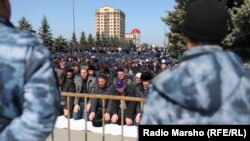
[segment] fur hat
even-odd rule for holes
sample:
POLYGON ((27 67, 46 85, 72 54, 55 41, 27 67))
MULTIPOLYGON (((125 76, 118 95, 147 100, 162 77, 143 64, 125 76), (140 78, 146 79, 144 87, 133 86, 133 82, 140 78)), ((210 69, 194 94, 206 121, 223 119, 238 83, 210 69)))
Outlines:
POLYGON ((89 65, 88 70, 92 70, 95 71, 95 66, 93 65, 89 65))
POLYGON ((141 80, 144 81, 149 81, 153 78, 151 73, 149 72, 143 72, 141 75, 141 80))
POLYGON ((118 68, 118 72, 125 72, 124 68, 120 67, 118 68))

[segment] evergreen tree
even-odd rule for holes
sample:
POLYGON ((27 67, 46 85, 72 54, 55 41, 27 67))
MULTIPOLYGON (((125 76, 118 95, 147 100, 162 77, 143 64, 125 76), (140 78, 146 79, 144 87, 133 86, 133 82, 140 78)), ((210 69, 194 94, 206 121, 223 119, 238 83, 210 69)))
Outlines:
POLYGON ((104 33, 102 33, 101 36, 101 43, 102 43, 101 47, 107 47, 109 43, 108 42, 108 38, 105 37, 104 33))
POLYGON ((111 37, 110 40, 110 46, 112 47, 116 47, 120 46, 120 42, 118 37, 114 36, 116 37, 111 37))
POLYGON ((22 17, 22 18, 18 20, 18 27, 16 27, 20 30, 24 30, 30 32, 35 32, 32 27, 32 26, 29 22, 25 17, 22 17))
POLYGON ((97 32, 96 35, 96 45, 97 47, 101 47, 102 45, 101 37, 99 32, 97 32))
POLYGON ((53 45, 55 49, 56 52, 61 52, 68 51, 68 44, 66 39, 64 37, 63 39, 63 35, 62 37, 61 35, 57 37, 54 41, 54 45, 53 45))
POLYGON ((123 42, 124 43, 120 45, 124 48, 135 48, 136 46, 132 40, 127 40, 123 42))
POLYGON ((168 42, 167 48, 169 49, 169 53, 172 58, 177 59, 178 59, 179 55, 183 53, 185 50, 185 46, 181 36, 180 31, 179 33, 181 23, 182 23, 185 13, 185 9, 192 0, 176 0, 177 5, 176 5, 174 10, 173 11, 169 11, 167 17, 161 19, 165 22, 165 24, 169 25, 170 29, 170 33, 167 34, 169 43, 168 42))
POLYGON ((88 47, 90 48, 95 46, 95 41, 92 35, 93 34, 89 34, 88 39, 88 47))
POLYGON ((136 46, 132 40, 131 39, 128 43, 127 49, 128 48, 136 48, 136 46))
POLYGON ((143 43, 142 48, 148 48, 150 45, 147 43, 143 43))
POLYGON ((81 33, 80 42, 80 50, 82 50, 86 48, 87 47, 87 43, 85 33, 83 32, 81 33))
POLYGON ((249 45, 250 43, 250 25, 249 21, 250 17, 250 0, 223 0, 225 4, 227 4, 230 15, 229 26, 229 33, 228 35, 223 42, 224 47, 227 49, 231 49, 233 50, 242 57, 244 61, 250 60, 250 55, 249 57, 250 51, 249 45))
POLYGON ((46 47, 49 47, 47 48, 51 51, 54 51, 53 44, 53 38, 51 30, 48 22, 46 17, 44 16, 41 22, 41 28, 40 26, 38 34, 41 39, 46 47))
POLYGON ((71 51, 79 51, 77 52, 81 51, 79 49, 79 44, 76 37, 75 33, 73 33, 72 36, 70 43, 69 43, 71 51))
MULTIPOLYGON (((222 43, 222 44, 225 49, 229 49, 240 50, 240 54, 249 53, 249 49, 245 46, 249 45, 250 35, 250 28, 249 24, 250 14, 250 0, 219 0, 222 2, 226 5, 227 5, 229 13, 229 23, 228 21, 229 29, 229 33, 226 37, 222 43), (248 52, 246 51, 242 51, 242 49, 248 50, 248 52)), ((168 12, 166 17, 162 18, 162 19, 170 28, 170 33, 167 34, 169 40, 167 47, 169 48, 169 52, 171 57, 177 59, 185 50, 185 46, 180 33, 180 26, 182 22, 185 15, 185 11, 186 7, 194 0, 176 0, 177 5, 176 5, 174 10, 168 12)), ((242 57, 247 56, 247 54, 243 55, 241 55, 242 57)))
POLYGON ((113 36, 112 35, 109 39, 109 46, 111 47, 115 47, 115 41, 113 36))

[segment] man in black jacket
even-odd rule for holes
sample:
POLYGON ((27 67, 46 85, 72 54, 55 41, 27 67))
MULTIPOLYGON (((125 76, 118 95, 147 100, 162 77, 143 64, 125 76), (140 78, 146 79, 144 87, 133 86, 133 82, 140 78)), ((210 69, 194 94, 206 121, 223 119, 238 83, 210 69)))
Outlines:
MULTIPOLYGON (((67 71, 66 69, 66 78, 62 86, 62 92, 70 92, 74 93, 76 92, 75 85, 73 79, 74 76, 73 71, 72 69, 68 69, 67 71)), ((70 98, 70 106, 69 106, 72 113, 73 106, 73 102, 74 98, 70 98)), ((68 110, 70 110, 66 108, 68 107, 64 107, 64 115, 67 116, 68 116, 68 110)), ((64 97, 64 100, 66 104, 66 97, 64 97)), ((72 117, 72 115, 69 116, 72 117)))
MULTIPOLYGON (((97 124, 101 122, 102 118, 102 112, 103 108, 102 106, 103 102, 102 99, 91 99, 91 107, 90 109, 89 120, 92 121, 94 126, 95 122, 97 124)), ((93 89, 92 93, 96 94, 109 95, 112 91, 112 87, 107 85, 107 80, 106 76, 102 75, 101 74, 98 78, 98 85, 95 85, 94 89, 93 89)), ((106 112, 104 116, 105 121, 108 122, 110 121, 110 115, 109 113, 110 109, 110 105, 109 100, 105 100, 105 112, 106 112)))

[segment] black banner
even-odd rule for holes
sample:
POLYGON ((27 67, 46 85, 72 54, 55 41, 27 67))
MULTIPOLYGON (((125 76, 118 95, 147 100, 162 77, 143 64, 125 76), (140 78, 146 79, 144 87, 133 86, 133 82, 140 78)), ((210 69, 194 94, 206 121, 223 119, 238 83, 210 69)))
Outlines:
POLYGON ((150 140, 152 139, 156 139, 157 141, 161 141, 169 139, 198 139, 204 141, 211 141, 229 139, 240 141, 245 141, 250 140, 250 125, 139 125, 139 137, 139 141, 144 141, 148 139, 150 140))

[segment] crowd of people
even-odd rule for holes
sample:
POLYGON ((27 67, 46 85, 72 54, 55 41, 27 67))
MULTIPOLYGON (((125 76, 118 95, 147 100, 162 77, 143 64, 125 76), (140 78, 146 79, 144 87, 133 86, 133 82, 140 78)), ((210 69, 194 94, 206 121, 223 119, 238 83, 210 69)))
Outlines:
MULTIPOLYGON (((139 49, 129 50, 93 49, 79 53, 58 53, 53 55, 54 68, 58 77, 59 86, 61 92, 66 92, 90 94, 98 94, 120 96, 129 96, 133 97, 146 98, 148 91, 149 85, 152 79, 161 72, 171 67, 172 67, 171 61, 161 48, 156 48, 150 49, 143 50, 139 49)), ((61 115, 68 116, 76 120, 84 118, 85 116, 84 107, 87 111, 86 120, 91 120, 94 126, 101 126, 102 114, 102 99, 88 99, 86 104, 83 98, 75 97, 70 99, 70 110, 72 114, 69 115, 66 102, 66 97, 61 97, 61 115)), ((141 107, 140 103, 126 101, 122 108, 120 101, 114 100, 106 100, 104 118, 107 123, 121 124, 121 110, 124 109, 124 123, 127 125, 138 125, 141 119, 141 107)))

